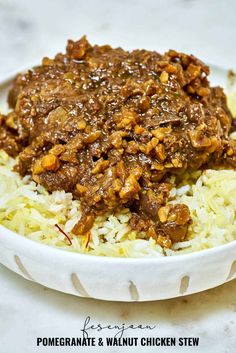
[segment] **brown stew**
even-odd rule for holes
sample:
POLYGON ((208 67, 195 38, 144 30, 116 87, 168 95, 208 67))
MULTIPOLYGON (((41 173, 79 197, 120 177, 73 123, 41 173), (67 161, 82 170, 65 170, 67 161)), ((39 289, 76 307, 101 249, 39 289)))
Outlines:
POLYGON ((81 200, 83 214, 81 219, 73 230, 75 234, 83 234, 89 231, 97 215, 127 207, 133 212, 130 224, 133 229, 146 232, 147 238, 152 237, 162 246, 170 247, 173 242, 184 240, 191 220, 188 207, 182 204, 172 205, 167 204, 172 185, 166 181, 170 174, 181 175, 184 171, 221 165, 235 166, 236 147, 235 142, 229 139, 232 117, 226 105, 226 98, 221 87, 210 87, 208 79, 209 69, 206 65, 192 55, 188 55, 171 50, 165 54, 143 50, 126 51, 120 48, 114 49, 108 45, 100 46, 92 46, 84 36, 78 41, 68 41, 66 54, 59 54, 53 59, 43 58, 42 65, 16 77, 13 87, 9 94, 9 104, 12 110, 7 116, 0 115, 0 146, 13 156, 20 155, 17 170, 21 175, 31 174, 33 180, 41 184, 49 191, 62 190, 73 193, 74 197, 81 200))

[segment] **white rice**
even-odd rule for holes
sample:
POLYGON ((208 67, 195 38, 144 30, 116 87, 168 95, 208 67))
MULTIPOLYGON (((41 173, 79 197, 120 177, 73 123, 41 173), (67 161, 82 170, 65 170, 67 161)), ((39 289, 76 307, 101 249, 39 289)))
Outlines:
MULTIPOLYGON (((180 187, 171 191, 172 196, 176 198, 173 202, 180 202, 189 206, 193 222, 189 229, 188 237, 186 241, 174 244, 172 249, 163 249, 151 238, 147 240, 143 239, 145 235, 132 230, 129 225, 130 213, 127 208, 118 214, 107 213, 106 215, 97 217, 88 240, 88 235, 75 236, 70 232, 80 217, 80 202, 72 199, 72 194, 61 191, 57 191, 50 194, 41 186, 30 180, 29 176, 22 178, 12 170, 16 161, 0 150, 0 224, 21 235, 44 244, 72 251, 94 255, 118 257, 153 257, 178 255, 183 253, 197 251, 227 243, 236 239, 236 172, 231 170, 207 170, 202 175, 199 171, 191 174, 186 173, 185 178, 180 187), (59 225, 71 239, 72 245, 70 245, 66 237, 56 228, 55 224, 59 225)), ((174 177, 169 181, 174 182, 174 177)))

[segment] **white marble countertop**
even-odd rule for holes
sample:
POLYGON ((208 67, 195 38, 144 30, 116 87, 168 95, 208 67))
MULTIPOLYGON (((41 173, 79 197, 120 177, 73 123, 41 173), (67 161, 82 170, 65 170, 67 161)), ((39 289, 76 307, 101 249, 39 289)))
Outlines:
MULTIPOLYGON (((81 336, 81 331, 85 318, 89 315, 93 324, 100 323, 104 325, 112 324, 112 325, 125 323, 130 324, 157 325, 154 336, 167 337, 200 337, 200 344, 199 348, 191 347, 185 348, 181 347, 151 348, 140 348, 139 352, 186 352, 207 353, 211 352, 220 353, 234 353, 236 345, 236 280, 214 289, 186 297, 161 301, 141 303, 129 303, 109 302, 80 298, 54 291, 26 280, 1 266, 0 267, 0 279, 1 283, 0 296, 0 353, 63 352, 131 352, 137 352, 135 347, 121 347, 107 348, 103 347, 89 348, 60 348, 36 347, 36 337, 72 337, 81 336)), ((139 332, 128 332, 127 337, 137 336, 139 332)), ((99 337, 106 337, 105 332, 99 337)), ((149 332, 145 332, 146 337, 149 332)))
MULTIPOLYGON (((155 0, 84 1, 66 0, 49 1, 13 0, 0 0, 0 79, 8 73, 37 62, 44 55, 50 56, 63 49, 67 38, 75 39, 86 33, 92 43, 108 43, 130 49, 143 47, 149 49, 155 49, 161 52, 171 48, 193 53, 207 62, 228 68, 236 68, 236 23, 235 19, 236 5, 235 0, 217 1, 171 0, 163 1, 155 0)), ((75 336, 79 334, 86 316, 90 315, 93 323, 112 324, 157 324, 156 335, 181 337, 190 336, 200 336, 200 347, 178 348, 140 348, 140 352, 192 352, 203 353, 213 351, 217 353, 234 353, 236 349, 236 280, 214 289, 188 297, 158 302, 144 303, 119 303, 105 302, 88 299, 82 299, 57 292, 27 281, 0 265, 0 353, 63 352, 96 352, 136 352, 135 348, 118 347, 112 348, 58 348, 36 347, 36 338, 43 336, 75 336)))

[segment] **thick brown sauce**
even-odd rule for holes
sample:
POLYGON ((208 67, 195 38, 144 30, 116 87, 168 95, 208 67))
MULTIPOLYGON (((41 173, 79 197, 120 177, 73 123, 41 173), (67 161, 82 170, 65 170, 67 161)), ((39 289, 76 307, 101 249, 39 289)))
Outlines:
POLYGON ((17 169, 21 175, 31 173, 33 179, 50 191, 62 189, 73 193, 74 197, 81 200, 83 212, 82 218, 74 228, 74 234, 83 234, 90 230, 96 215, 111 211, 116 211, 123 207, 129 207, 132 213, 131 227, 153 237, 163 246, 170 247, 172 242, 184 240, 191 221, 187 205, 167 205, 171 185, 166 182, 166 176, 174 173, 181 174, 187 169, 192 170, 207 166, 215 166, 220 163, 235 166, 235 142, 228 139, 232 118, 226 104, 225 95, 220 87, 211 88, 207 79, 209 68, 193 56, 184 54, 171 50, 164 55, 144 50, 126 51, 120 48, 114 50, 109 46, 93 46, 83 37, 78 42, 68 41, 66 54, 58 54, 54 59, 44 58, 42 65, 18 76, 9 95, 9 102, 12 112, 6 116, 0 116, 0 146, 13 156, 19 155, 19 163, 17 169))

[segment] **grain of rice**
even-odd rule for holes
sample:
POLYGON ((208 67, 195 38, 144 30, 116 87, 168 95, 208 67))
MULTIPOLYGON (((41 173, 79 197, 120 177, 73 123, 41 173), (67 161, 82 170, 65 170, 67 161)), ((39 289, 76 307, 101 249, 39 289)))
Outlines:
MULTIPOLYGON (((172 249, 163 250, 152 238, 145 240, 145 233, 138 233, 129 227, 130 212, 127 208, 116 214, 107 213, 103 216, 98 216, 91 231, 89 246, 86 249, 87 236, 75 236, 71 231, 81 215, 79 201, 72 198, 72 194, 64 191, 56 191, 50 194, 41 186, 32 181, 29 176, 22 178, 12 169, 16 161, 0 150, 0 224, 23 236, 46 245, 52 246, 70 251, 93 255, 117 257, 154 257, 179 255, 188 252, 198 251, 217 246, 236 240, 236 171, 230 170, 207 170, 202 174, 198 171, 191 174, 186 172, 179 187, 172 189, 171 196, 176 198, 172 203, 180 202, 185 204, 189 207, 193 221, 189 229, 188 238, 184 241, 173 244, 172 249), (72 244, 70 247, 67 238, 56 229, 55 224, 59 225, 70 237, 72 244)), ((176 178, 172 176, 170 181, 174 184, 176 178)))

